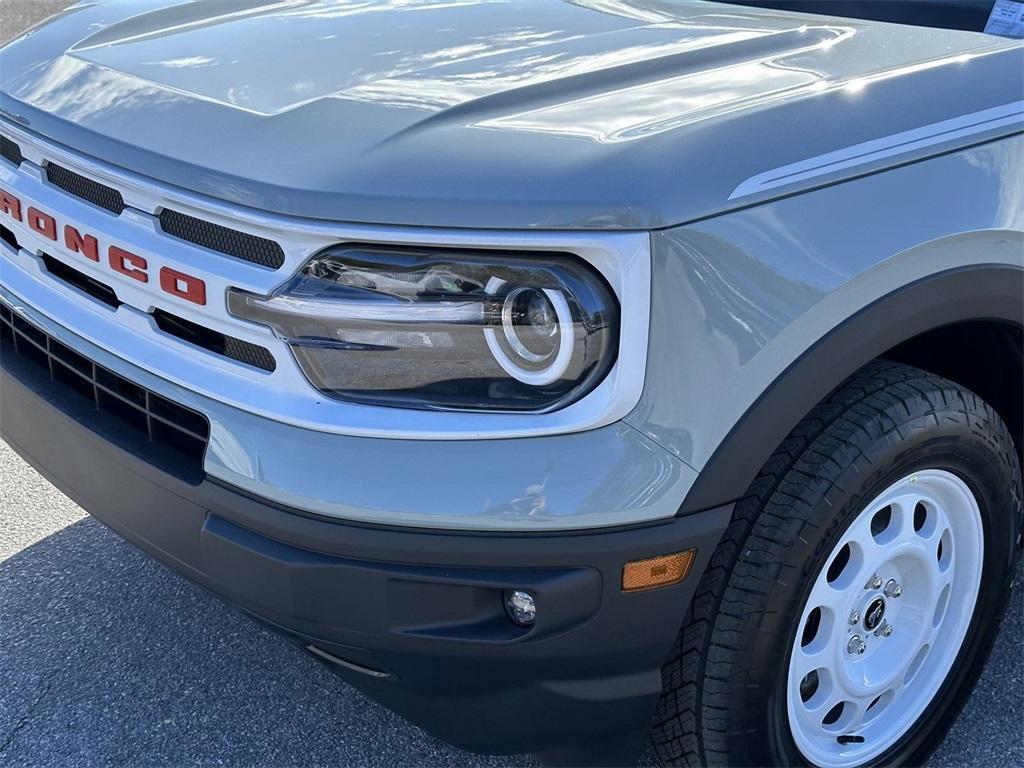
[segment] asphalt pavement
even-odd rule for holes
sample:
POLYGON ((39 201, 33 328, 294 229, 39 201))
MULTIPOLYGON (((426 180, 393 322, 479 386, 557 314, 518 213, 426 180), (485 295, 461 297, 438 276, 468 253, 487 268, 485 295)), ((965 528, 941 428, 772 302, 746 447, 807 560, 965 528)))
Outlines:
MULTIPOLYGON (((271 634, 142 553, 87 516, 0 442, 0 766, 201 766, 505 766, 534 764, 527 757, 489 758, 463 753, 435 740, 356 692, 287 642, 271 634)), ((1024 764, 1024 607, 1019 584, 990 662, 972 698, 932 760, 932 766, 1001 768, 1024 764)), ((59 0, 0 0, 0 39, 10 38, 38 19, 68 4, 59 0)))

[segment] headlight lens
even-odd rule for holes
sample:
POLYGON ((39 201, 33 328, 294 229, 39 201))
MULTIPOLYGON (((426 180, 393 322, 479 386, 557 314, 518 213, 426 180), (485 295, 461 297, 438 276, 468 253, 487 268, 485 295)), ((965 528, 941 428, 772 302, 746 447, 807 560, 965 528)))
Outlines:
POLYGON ((231 314, 269 326, 291 346, 298 364, 314 386, 331 397, 363 403, 425 409, 524 411, 550 411, 567 405, 595 387, 615 362, 618 334, 618 306, 608 285, 590 268, 569 255, 534 254, 517 257, 498 254, 350 246, 334 248, 313 258, 299 275, 268 299, 232 289, 227 296, 231 314))

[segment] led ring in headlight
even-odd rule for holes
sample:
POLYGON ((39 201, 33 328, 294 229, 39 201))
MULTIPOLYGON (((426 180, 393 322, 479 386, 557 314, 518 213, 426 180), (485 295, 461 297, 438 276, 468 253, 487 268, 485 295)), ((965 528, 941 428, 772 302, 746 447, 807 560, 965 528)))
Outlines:
POLYGON ((298 365, 316 388, 332 397, 364 403, 402 407, 457 410, 550 411, 577 400, 598 385, 616 361, 618 337, 618 304, 604 280, 583 262, 564 254, 516 254, 351 246, 330 249, 313 258, 297 276, 267 299, 232 289, 227 296, 231 314, 268 325, 290 345, 298 365))
MULTIPOLYGON (((504 371, 523 383, 535 386, 543 386, 556 381, 564 375, 572 359, 575 344, 570 307, 563 294, 555 290, 519 286, 504 294, 501 310, 501 335, 492 327, 485 328, 483 332, 491 353, 504 371), (543 312, 545 303, 554 317, 539 318, 536 313, 543 312), (545 353, 536 351, 537 343, 550 343, 550 348, 545 353), (526 341, 521 337, 525 334, 534 334, 537 338, 526 341), (524 298, 529 304, 522 308, 524 298)), ((506 281, 493 277, 484 289, 488 295, 495 295, 506 285, 506 281)))

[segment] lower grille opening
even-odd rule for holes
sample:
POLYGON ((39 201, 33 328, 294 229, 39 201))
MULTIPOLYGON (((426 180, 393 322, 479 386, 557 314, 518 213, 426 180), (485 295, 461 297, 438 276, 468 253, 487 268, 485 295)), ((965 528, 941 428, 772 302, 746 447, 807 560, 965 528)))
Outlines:
POLYGON ((136 437, 131 441, 122 441, 123 447, 135 450, 139 444, 147 445, 146 455, 190 481, 197 483, 204 477, 202 462, 209 436, 209 423, 203 415, 169 400, 93 362, 14 313, 6 306, 0 304, 0 351, 5 358, 9 355, 31 362, 55 384, 74 398, 78 406, 90 405, 95 417, 75 418, 86 424, 95 420, 100 428, 109 424, 104 417, 110 417, 127 426, 136 437))
POLYGON ((17 238, 14 232, 0 224, 0 240, 6 243, 16 250, 20 250, 20 246, 17 238))
POLYGON ((264 347, 223 334, 156 308, 152 314, 159 328, 166 333, 205 349, 233 360, 270 372, 276 370, 276 361, 271 352, 264 347))
POLYGON ((58 279, 73 286, 113 308, 118 308, 122 303, 118 298, 113 288, 44 253, 41 257, 45 267, 49 273, 58 279))
MULTIPOLYGON (((165 333, 227 358, 270 372, 276 371, 276 361, 269 349, 221 333, 159 309, 155 309, 152 314, 159 328, 165 333)), ((112 287, 44 253, 42 260, 47 271, 54 277, 80 290, 115 309, 123 305, 112 287)))

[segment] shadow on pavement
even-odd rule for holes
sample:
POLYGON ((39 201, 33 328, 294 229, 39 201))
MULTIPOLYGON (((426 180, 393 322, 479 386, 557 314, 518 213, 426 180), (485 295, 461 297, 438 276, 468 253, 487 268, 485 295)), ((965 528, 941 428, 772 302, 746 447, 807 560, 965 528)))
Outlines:
POLYGON ((450 749, 356 692, 290 644, 267 631, 137 550, 95 521, 87 518, 0 562, 0 765, 218 765, 281 766, 512 765, 511 759, 480 757, 450 749))

